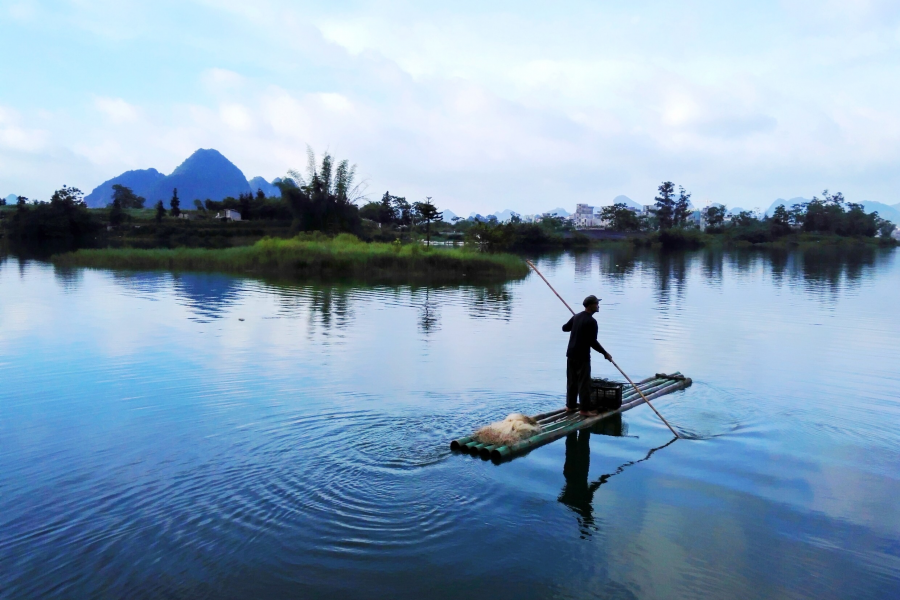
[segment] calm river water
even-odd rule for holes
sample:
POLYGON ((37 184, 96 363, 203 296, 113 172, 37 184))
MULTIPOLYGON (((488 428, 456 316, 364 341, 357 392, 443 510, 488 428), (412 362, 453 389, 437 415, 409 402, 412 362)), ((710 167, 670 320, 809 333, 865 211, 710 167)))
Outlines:
MULTIPOLYGON (((561 440, 501 466, 449 452, 449 440, 512 411, 539 412, 563 405, 567 311, 537 277, 494 287, 430 287, 279 284, 220 275, 65 271, 8 256, 0 265, 0 598, 900 598, 900 251, 854 252, 703 252, 669 255, 612 251, 541 257, 538 266, 572 304, 591 292, 601 297, 600 339, 633 379, 678 370, 694 379, 693 387, 656 401, 661 413, 695 439, 675 441, 646 405, 626 413, 621 426, 561 440)), ((594 374, 615 376, 609 364, 596 356, 594 374)))

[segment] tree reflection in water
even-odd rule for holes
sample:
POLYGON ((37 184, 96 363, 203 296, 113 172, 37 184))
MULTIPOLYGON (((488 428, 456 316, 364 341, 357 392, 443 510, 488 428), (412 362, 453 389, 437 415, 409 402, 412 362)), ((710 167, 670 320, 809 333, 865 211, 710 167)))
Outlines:
POLYGON ((588 279, 592 276, 592 271, 593 259, 596 253, 589 251, 575 251, 574 256, 575 281, 582 281, 588 279))
POLYGON ((424 287, 424 298, 421 299, 418 324, 419 331, 427 336, 439 329, 439 321, 440 315, 438 309, 439 303, 432 300, 432 289, 429 287, 424 287))
POLYGON ((659 304, 663 307, 668 307, 671 299, 670 293, 673 287, 677 299, 683 299, 686 287, 685 281, 687 276, 689 259, 688 254, 682 251, 675 252, 662 252, 658 254, 654 263, 657 287, 657 297, 659 304))
MULTIPOLYGON (((568 260, 574 261, 575 281, 585 284, 598 269, 600 280, 608 289, 621 291, 646 275, 652 276, 654 299, 663 310, 680 307, 688 289, 699 282, 721 286, 726 275, 737 280, 768 274, 777 286, 800 287, 825 302, 834 302, 842 292, 860 288, 868 276, 895 259, 893 249, 866 246, 783 249, 779 248, 710 248, 694 251, 665 252, 628 245, 575 253, 551 253, 535 259, 549 278, 568 260)), ((418 311, 418 330, 427 336, 439 331, 442 318, 440 307, 462 304, 470 318, 511 321, 516 285, 371 285, 360 283, 298 282, 248 279, 218 273, 112 272, 113 281, 135 294, 149 299, 171 288, 182 305, 188 309, 191 321, 210 322, 228 314, 228 309, 241 301, 253 287, 259 286, 274 295, 279 306, 277 317, 308 316, 310 335, 319 328, 338 331, 352 325, 355 318, 354 299, 414 306, 418 311)), ((63 289, 73 291, 81 284, 83 270, 54 267, 55 277, 63 289)), ((24 275, 28 261, 17 256, 20 277, 24 275)))
POLYGON ((302 314, 308 315, 310 336, 318 328, 339 330, 352 324, 356 316, 354 308, 355 302, 376 303, 398 306, 409 306, 416 309, 418 330, 427 336, 441 330, 441 306, 463 304, 471 318, 509 320, 512 316, 513 295, 506 284, 487 286, 371 286, 348 284, 333 284, 303 285, 280 283, 276 284, 265 284, 265 289, 275 295, 279 304, 278 316, 290 318, 302 314))
MULTIPOLYGON (((601 279, 612 289, 623 289, 627 281, 649 272, 653 275, 655 300, 663 308, 670 306, 673 299, 683 299, 688 287, 701 279, 706 283, 721 286, 726 274, 740 279, 768 272, 776 285, 803 286, 805 290, 821 298, 832 299, 844 291, 857 288, 873 273, 894 259, 894 249, 862 245, 792 248, 708 248, 692 251, 674 251, 668 252, 624 246, 605 248, 596 252, 596 262, 588 255, 573 255, 576 281, 584 279, 584 270, 598 263, 601 279)), ((539 260, 542 268, 546 259, 539 260)))
POLYGON ((508 285, 499 285, 471 287, 464 290, 464 301, 472 318, 488 318, 509 321, 512 315, 512 294, 508 285))
POLYGON ((570 508, 578 516, 579 528, 582 539, 590 538, 597 529, 593 513, 593 498, 596 491, 612 477, 622 472, 628 467, 647 460, 657 451, 671 445, 677 438, 673 438, 664 445, 651 449, 643 458, 622 464, 615 471, 603 475, 593 482, 589 482, 590 454, 590 435, 594 434, 621 437, 627 434, 627 425, 623 424, 621 413, 602 421, 592 428, 571 433, 566 437, 565 448, 566 456, 563 471, 565 484, 557 500, 570 508))

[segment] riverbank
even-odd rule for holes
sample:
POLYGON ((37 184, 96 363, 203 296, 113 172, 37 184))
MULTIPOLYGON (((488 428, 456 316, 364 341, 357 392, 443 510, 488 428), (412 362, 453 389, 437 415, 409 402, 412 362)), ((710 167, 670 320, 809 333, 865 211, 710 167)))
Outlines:
POLYGON ((693 229, 684 229, 675 228, 656 232, 623 234, 616 237, 591 238, 591 246, 606 247, 617 245, 630 245, 668 250, 689 249, 697 249, 705 247, 720 248, 773 248, 777 249, 808 248, 826 246, 844 246, 897 247, 900 243, 894 238, 855 236, 844 236, 828 233, 793 233, 775 238, 756 232, 748 232, 739 230, 716 233, 708 233, 693 229))
POLYGON ((220 249, 188 248, 162 249, 85 249, 53 256, 51 260, 56 266, 133 270, 213 271, 295 278, 348 278, 360 280, 399 280, 414 279, 437 280, 504 280, 525 277, 529 267, 517 256, 502 253, 488 254, 465 248, 428 248, 416 243, 403 245, 399 243, 366 243, 347 233, 330 239, 318 233, 287 239, 265 238, 252 245, 220 249))

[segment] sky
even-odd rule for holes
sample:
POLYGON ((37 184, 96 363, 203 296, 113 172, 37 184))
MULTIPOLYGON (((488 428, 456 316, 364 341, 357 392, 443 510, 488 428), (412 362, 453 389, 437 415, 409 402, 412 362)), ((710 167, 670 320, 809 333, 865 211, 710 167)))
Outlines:
POLYGON ((583 203, 605 206, 619 193, 648 204, 664 179, 686 187, 699 207, 715 201, 733 207, 766 209, 774 199, 841 191, 850 201, 900 201, 900 2, 879 0, 685 1, 497 2, 459 0, 455 2, 164 0, 83 0, 61 1, 0 0, 0 198, 12 193, 45 200, 64 183, 87 191, 126 170, 153 167, 167 174, 198 148, 216 148, 250 177, 260 175, 269 180, 306 165, 306 147, 351 160, 371 200, 387 191, 414 201, 429 195, 438 206, 462 214, 510 209, 526 214, 583 203))

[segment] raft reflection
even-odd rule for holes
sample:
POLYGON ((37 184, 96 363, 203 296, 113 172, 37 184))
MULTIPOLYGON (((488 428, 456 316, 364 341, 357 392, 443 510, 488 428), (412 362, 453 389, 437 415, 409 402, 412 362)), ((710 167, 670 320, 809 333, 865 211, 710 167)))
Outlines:
POLYGON ((581 539, 591 538, 592 533, 597 530, 593 513, 593 498, 596 491, 612 477, 624 471, 628 467, 647 460, 657 451, 671 445, 677 438, 673 438, 665 444, 649 450, 644 458, 622 464, 613 472, 604 474, 595 481, 589 483, 590 453, 590 434, 620 437, 627 435, 627 425, 623 422, 621 412, 598 423, 594 427, 569 434, 565 439, 566 455, 563 471, 565 484, 557 500, 564 504, 576 513, 578 519, 581 539))

